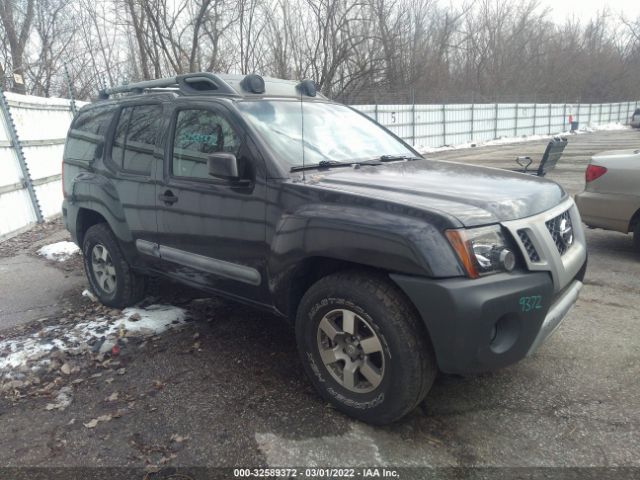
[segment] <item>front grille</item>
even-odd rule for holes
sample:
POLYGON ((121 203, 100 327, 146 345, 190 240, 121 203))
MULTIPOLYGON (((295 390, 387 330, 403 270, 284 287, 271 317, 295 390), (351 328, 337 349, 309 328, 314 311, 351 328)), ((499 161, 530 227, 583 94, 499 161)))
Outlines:
POLYGON ((558 252, 562 255, 572 246, 574 239, 573 228, 569 212, 568 210, 546 222, 546 226, 557 248, 558 252))
POLYGON ((535 262, 539 262, 540 258, 538 253, 531 240, 526 230, 519 230, 518 233, 519 237, 525 248, 530 261, 535 262))

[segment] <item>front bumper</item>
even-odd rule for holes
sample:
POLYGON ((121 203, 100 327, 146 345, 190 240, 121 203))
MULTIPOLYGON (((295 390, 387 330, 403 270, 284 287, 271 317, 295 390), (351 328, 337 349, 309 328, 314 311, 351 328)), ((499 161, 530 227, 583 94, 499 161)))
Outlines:
POLYGON ((551 274, 547 272, 517 272, 498 274, 476 279, 459 278, 440 280, 394 274, 390 276, 407 295, 416 307, 423 319, 430 335, 440 370, 447 373, 463 374, 494 370, 515 363, 531 353, 555 330, 576 300, 586 269, 586 260, 575 277, 561 292, 555 292, 551 274))

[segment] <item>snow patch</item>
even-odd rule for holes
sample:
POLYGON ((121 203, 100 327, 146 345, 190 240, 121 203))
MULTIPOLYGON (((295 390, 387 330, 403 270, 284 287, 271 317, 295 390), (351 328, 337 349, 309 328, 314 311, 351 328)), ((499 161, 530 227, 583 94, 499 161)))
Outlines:
POLYGON ((63 241, 44 246, 37 251, 38 254, 50 260, 61 262, 63 262, 80 253, 79 247, 75 243, 68 241, 63 241))
POLYGON ((83 289, 82 296, 84 297, 88 297, 91 301, 95 302, 97 301, 97 297, 91 291, 87 289, 85 289, 84 291, 83 289))
POLYGON ((293 467, 301 465, 312 467, 327 467, 331 465, 338 465, 346 467, 359 467, 382 466, 387 465, 373 436, 373 428, 353 423, 349 431, 341 435, 316 437, 300 439, 290 439, 271 433, 256 433, 255 437, 259 450, 265 455, 269 467, 293 467))
POLYGON ((123 310, 121 317, 114 320, 98 317, 91 321, 74 324, 63 324, 46 326, 25 338, 11 339, 0 341, 0 378, 12 378, 15 372, 39 371, 46 368, 50 362, 49 355, 55 351, 70 352, 81 352, 90 350, 97 342, 112 340, 129 336, 147 337, 157 335, 184 324, 187 317, 187 311, 181 308, 169 305, 152 305, 145 308, 130 308, 123 310))
POLYGON ((110 324, 105 328, 104 322, 99 319, 91 322, 78 324, 75 329, 86 339, 103 336, 108 337, 124 331, 129 334, 146 336, 157 335, 185 322, 186 318, 186 311, 180 308, 166 305, 152 305, 145 308, 128 308, 122 311, 123 317, 110 324))

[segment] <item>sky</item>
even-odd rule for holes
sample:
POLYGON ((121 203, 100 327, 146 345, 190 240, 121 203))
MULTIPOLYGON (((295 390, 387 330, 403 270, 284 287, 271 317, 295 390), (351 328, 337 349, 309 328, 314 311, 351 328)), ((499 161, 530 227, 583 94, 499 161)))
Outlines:
POLYGON ((606 1, 600 0, 540 0, 541 5, 551 7, 553 16, 557 18, 561 23, 566 19, 574 15, 578 20, 587 21, 594 16, 607 5, 612 13, 618 15, 621 11, 628 19, 634 19, 640 16, 640 0, 610 0, 606 1))
MULTIPOLYGON (((560 24, 564 23, 566 19, 574 17, 584 23, 595 17, 597 13, 607 6, 612 15, 618 16, 621 12, 629 19, 635 19, 640 16, 640 0, 538 0, 541 8, 547 7, 551 9, 551 13, 550 17, 560 24)), ((438 3, 442 5, 447 5, 448 1, 457 6, 470 3, 470 0, 442 0, 438 3)), ((510 0, 514 2, 523 1, 525 0, 510 0)))

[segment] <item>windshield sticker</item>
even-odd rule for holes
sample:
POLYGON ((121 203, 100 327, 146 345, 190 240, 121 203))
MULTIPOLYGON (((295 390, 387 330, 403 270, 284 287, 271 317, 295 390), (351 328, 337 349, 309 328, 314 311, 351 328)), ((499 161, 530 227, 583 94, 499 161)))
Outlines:
POLYGON ((179 139, 181 146, 185 147, 190 145, 194 143, 199 143, 214 146, 216 146, 218 142, 218 134, 208 134, 193 132, 182 132, 179 139))

